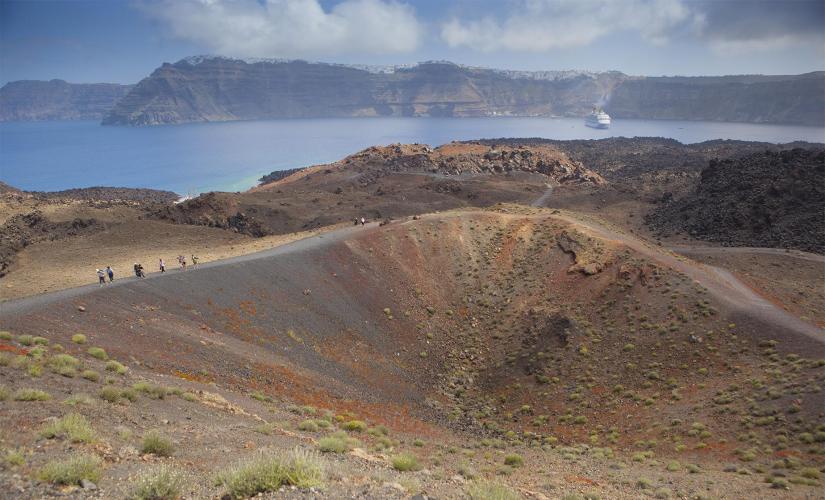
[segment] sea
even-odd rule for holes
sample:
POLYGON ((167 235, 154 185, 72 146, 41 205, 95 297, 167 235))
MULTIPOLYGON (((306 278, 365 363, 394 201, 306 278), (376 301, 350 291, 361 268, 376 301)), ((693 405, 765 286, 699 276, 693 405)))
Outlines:
POLYGON ((274 171, 331 162, 370 146, 397 143, 422 143, 435 146, 457 140, 508 138, 594 139, 616 136, 633 137, 641 136, 674 138, 684 144, 716 139, 731 139, 777 143, 804 141, 825 143, 825 127, 816 127, 664 120, 615 120, 608 130, 589 129, 579 118, 379 118, 299 119, 188 124, 148 127, 112 127, 89 121, 59 122, 0 122, 0 180, 20 189, 42 191, 95 186, 140 187, 170 190, 184 196, 215 190, 238 191, 253 187, 261 176, 274 171))

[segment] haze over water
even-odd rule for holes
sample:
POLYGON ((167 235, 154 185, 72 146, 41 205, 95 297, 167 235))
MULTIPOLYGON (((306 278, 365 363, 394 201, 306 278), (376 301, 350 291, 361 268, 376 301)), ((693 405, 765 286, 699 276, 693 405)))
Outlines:
POLYGON ((243 190, 255 185, 258 178, 273 171, 331 162, 369 146, 418 142, 435 146, 455 140, 512 137, 537 137, 553 139, 596 139, 615 136, 655 136, 672 138, 684 143, 693 143, 716 139, 732 139, 781 143, 796 141, 825 142, 825 128, 813 127, 707 122, 632 120, 615 120, 608 131, 587 128, 580 118, 363 118, 359 119, 318 119, 212 123, 138 128, 101 126, 96 122, 37 122, 0 124, 0 180, 25 190, 58 190, 78 187, 101 186, 142 187, 171 190, 181 194, 195 194, 212 190, 243 190))

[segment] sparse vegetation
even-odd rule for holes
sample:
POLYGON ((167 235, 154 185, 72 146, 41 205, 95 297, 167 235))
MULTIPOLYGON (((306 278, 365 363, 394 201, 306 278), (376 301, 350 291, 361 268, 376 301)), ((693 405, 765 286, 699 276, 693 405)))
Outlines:
POLYGON ((522 456, 515 454, 507 454, 504 459, 504 464, 513 467, 518 467, 522 466, 524 461, 522 456))
POLYGON ((141 472, 135 480, 131 490, 130 499, 137 500, 173 500, 179 498, 184 486, 184 479, 182 474, 178 471, 167 465, 160 465, 153 468, 141 472))
POLYGON ((49 424, 41 430, 40 435, 45 438, 49 439, 60 438, 67 439, 73 443, 90 443, 94 441, 96 437, 96 433, 86 418, 78 413, 71 413, 49 424))
POLYGON ((77 454, 62 460, 55 460, 47 463, 44 467, 40 469, 37 475, 39 479, 56 484, 65 485, 79 485, 81 480, 85 479, 94 482, 98 481, 100 476, 100 471, 101 459, 93 455, 85 454, 77 454))
POLYGON ((260 493, 277 491, 282 485, 289 485, 301 488, 319 487, 323 485, 325 473, 323 463, 317 455, 297 447, 285 457, 276 452, 270 451, 260 451, 256 455, 241 462, 219 474, 216 482, 225 489, 228 496, 235 499, 250 497, 260 493))
POLYGON ((420 468, 417 457, 409 453, 401 453, 391 457, 391 463, 394 469, 401 472, 414 471, 419 470, 420 468))
POLYGON ((105 368, 108 372, 109 371, 113 372, 119 375, 124 375, 127 371, 127 367, 115 360, 111 360, 106 363, 105 368))
POLYGON ((343 429, 348 431, 361 432, 367 429, 367 425, 365 422, 358 420, 351 420, 341 424, 343 429))
POLYGON ((82 334, 75 334, 71 337, 71 341, 76 344, 85 344, 87 340, 86 336, 82 334))
POLYGON ((508 487, 500 483, 484 482, 475 482, 468 488, 468 494, 471 500, 519 500, 521 496, 508 487))
POLYGON ((67 354, 58 354, 49 358, 47 364, 50 370, 55 373, 68 377, 73 377, 77 374, 77 370, 80 365, 80 361, 72 356, 67 354))
POLYGON ((159 456, 171 456, 174 451, 174 445, 172 441, 155 430, 151 430, 144 435, 141 446, 141 452, 145 454, 153 454, 159 456))
POLYGON ((41 390, 25 388, 17 390, 14 394, 12 398, 16 401, 24 401, 28 402, 39 401, 46 401, 51 399, 51 395, 41 390))
POLYGON ((17 449, 8 449, 5 453, 3 458, 3 462, 10 467, 17 467, 21 466, 25 464, 25 456, 23 452, 17 449))
POLYGON ((99 373, 93 370, 89 369, 86 370, 84 370, 81 374, 82 378, 93 382, 97 382, 101 379, 99 373))
POLYGON ((88 349, 87 353, 94 358, 104 361, 108 360, 108 356, 105 350, 99 347, 92 347, 88 349))

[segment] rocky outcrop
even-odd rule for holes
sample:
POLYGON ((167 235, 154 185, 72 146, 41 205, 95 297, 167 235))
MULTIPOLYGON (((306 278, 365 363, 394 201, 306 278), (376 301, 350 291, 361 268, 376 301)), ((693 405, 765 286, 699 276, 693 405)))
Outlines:
POLYGON ((757 75, 714 77, 652 77, 627 79, 615 88, 605 109, 615 118, 633 118, 790 124, 825 126, 825 72, 820 71, 799 75, 775 76, 761 76, 757 75))
POLYGON ((26 81, 7 82, 0 90, 0 121, 84 120, 100 120, 114 106, 116 102, 127 94, 133 86, 107 83, 85 84, 71 84, 62 80, 40 81, 26 81))
POLYGON ((5 276, 16 260, 17 253, 34 242, 44 240, 56 240, 100 230, 104 227, 94 219, 86 219, 76 218, 72 221, 60 222, 50 222, 39 209, 34 211, 13 216, 6 221, 0 228, 0 277, 5 276))
POLYGON ((549 146, 512 146, 483 144, 479 142, 454 142, 434 149, 426 145, 416 144, 397 144, 384 147, 370 147, 332 165, 360 171, 359 181, 364 185, 372 184, 379 178, 392 173, 408 171, 453 176, 483 174, 505 174, 515 172, 541 174, 547 177, 546 182, 559 184, 574 183, 605 184, 604 178, 577 162, 573 161, 557 149, 549 146))
POLYGON ((825 151, 795 149, 788 151, 759 153, 741 158, 710 161, 709 166, 704 170, 694 191, 688 195, 675 201, 663 200, 663 204, 646 218, 647 224, 661 236, 684 232, 696 238, 720 243, 726 246, 739 246, 793 248, 825 254, 825 151))

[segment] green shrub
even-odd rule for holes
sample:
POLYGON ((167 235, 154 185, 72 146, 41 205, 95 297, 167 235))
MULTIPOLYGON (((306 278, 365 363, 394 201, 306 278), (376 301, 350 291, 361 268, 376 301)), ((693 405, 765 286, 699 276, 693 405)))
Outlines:
POLYGON ((260 451, 255 455, 220 473, 217 478, 218 484, 224 487, 228 496, 235 499, 251 497, 259 493, 272 492, 277 491, 282 485, 291 485, 300 488, 322 487, 324 480, 324 470, 323 463, 316 454, 297 448, 284 457, 273 451, 260 451))
POLYGON ((121 398, 121 390, 114 387, 108 386, 101 389, 98 394, 100 398, 108 402, 113 403, 117 403, 121 398))
POLYGON ((7 466, 12 467, 16 467, 21 466, 25 464, 25 457, 23 453, 19 450, 14 449, 10 449, 5 452, 5 456, 3 457, 3 461, 7 466))
POLYGON ((182 474, 178 471, 166 465, 161 465, 141 472, 134 482, 131 491, 130 498, 134 500, 171 500, 179 498, 184 487, 184 479, 182 474))
POLYGON ((391 458, 391 463, 394 469, 401 472, 416 471, 421 468, 418 462, 417 457, 409 453, 401 453, 391 458))
POLYGON ((0 331, 0 340, 4 340, 7 341, 12 340, 13 337, 11 333, 7 331, 0 331))
POLYGON ((44 346, 48 346, 49 344, 49 340, 43 337, 34 337, 32 342, 36 345, 44 346))
POLYGON ((115 373, 121 375, 125 374, 127 371, 127 367, 115 360, 111 360, 106 363, 105 368, 107 370, 115 373))
POLYGON ((20 335, 17 339, 17 340, 20 344, 25 346, 29 346, 33 345, 34 341, 34 337, 31 335, 20 335))
POLYGON ((42 374, 43 370, 43 366, 40 364, 30 364, 27 369, 27 373, 32 377, 40 377, 42 374))
POLYGON ((10 353, 4 351, 0 351, 0 366, 9 366, 13 361, 15 356, 10 353))
POLYGON ((87 353, 93 357, 100 360, 104 361, 108 360, 108 356, 105 350, 99 347, 92 347, 88 349, 87 353))
POLYGON ((509 466, 516 467, 520 467, 523 463, 523 459, 520 455, 514 454, 507 454, 504 459, 504 464, 509 466))
POLYGON ((314 420, 304 420, 298 424, 298 429, 302 431, 309 432, 316 432, 320 429, 317 424, 314 420))
POLYGON ((61 438, 67 439, 74 443, 90 443, 94 441, 96 435, 94 430, 86 418, 78 413, 70 413, 62 418, 49 424, 41 430, 40 435, 46 439, 61 438))
POLYGON ((99 481, 101 460, 97 457, 93 455, 83 454, 77 454, 63 460, 51 461, 38 471, 37 477, 41 480, 62 485, 79 485, 81 480, 85 479, 94 482, 99 481))
POLYGON ((333 436, 326 436, 318 439, 318 450, 325 453, 346 453, 350 449, 346 439, 333 436))
POLYGON ((417 447, 423 447, 425 444, 426 443, 422 440, 420 439, 416 439, 413 441, 413 445, 417 447))
POLYGON ((73 377, 75 376, 80 365, 80 361, 72 356, 67 354, 58 354, 49 358, 47 363, 50 370, 55 373, 68 377, 73 377))
POLYGON ((198 397, 194 393, 188 392, 184 392, 180 395, 184 400, 192 402, 197 401, 198 401, 198 397))
POLYGON ((89 395, 85 394, 77 394, 71 396, 64 401, 64 403, 71 406, 82 405, 93 405, 94 401, 89 395))
POLYGON ((39 389, 30 389, 29 388, 16 390, 12 398, 16 401, 46 401, 51 399, 51 395, 39 389))
POLYGON ((100 378, 100 377, 99 373, 93 370, 87 369, 88 370, 84 370, 81 374, 82 378, 86 379, 93 382, 98 382, 100 378))
POLYGON ((141 452, 145 454, 153 454, 159 456, 171 456, 174 451, 174 446, 171 440, 170 440, 156 431, 153 430, 146 433, 143 438, 141 448, 141 452))
POLYGON ((132 388, 137 391, 145 394, 153 399, 164 399, 168 393, 167 388, 161 386, 155 385, 145 381, 141 381, 133 384, 132 388))
POLYGON ((35 347, 28 352, 27 355, 28 356, 36 360, 40 359, 45 355, 47 351, 45 348, 41 347, 35 347))
POLYGON ((681 464, 677 461, 672 461, 667 464, 666 469, 667 471, 671 472, 675 472, 681 470, 681 464))
POLYGON ((82 334, 76 334, 71 337, 71 341, 76 344, 85 344, 87 340, 86 336, 82 334))
POLYGON ((10 395, 10 391, 7 387, 3 386, 0 386, 0 401, 5 401, 9 399, 10 395))
POLYGON ((811 479, 820 479, 821 475, 820 471, 815 468, 811 467, 809 468, 805 468, 799 471, 799 475, 804 478, 811 479))
POLYGON ((341 424, 343 429, 348 431, 361 432, 367 429, 367 425, 364 421, 356 420, 351 420, 341 424))
POLYGON ((500 483, 480 482, 473 482, 468 490, 468 495, 471 500, 518 500, 522 497, 510 488, 500 483))

